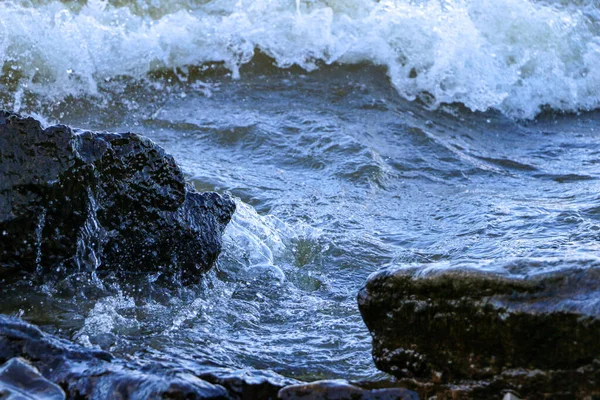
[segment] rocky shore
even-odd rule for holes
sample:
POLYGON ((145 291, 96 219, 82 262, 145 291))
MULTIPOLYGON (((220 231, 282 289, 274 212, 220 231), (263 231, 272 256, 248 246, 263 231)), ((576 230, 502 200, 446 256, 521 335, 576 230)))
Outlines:
POLYGON ((261 371, 229 371, 218 369, 212 372, 167 368, 158 364, 139 365, 116 358, 107 352, 83 347, 44 333, 36 327, 18 319, 0 315, 0 399, 52 400, 75 399, 128 399, 135 400, 158 399, 229 399, 237 400, 266 399, 278 399, 295 400, 301 399, 360 400, 415 400, 420 399, 416 392, 403 388, 370 388, 342 381, 319 381, 308 384, 261 371))
MULTIPOLYGON (((320 381, 305 383, 267 371, 222 369, 197 370, 126 360, 95 348, 84 347, 48 333, 19 318, 0 315, 0 399, 340 399, 369 400, 400 399, 600 399, 600 260, 593 258, 499 260, 492 263, 453 265, 435 264, 387 267, 372 275, 358 294, 358 307, 373 338, 373 357, 377 367, 391 376, 390 380, 375 382, 320 381)), ((62 125, 45 128, 36 120, 0 110, 0 289, 29 278, 41 282, 46 278, 86 272, 122 280, 133 276, 152 277, 154 284, 171 286, 194 283, 214 265, 222 246, 222 235, 236 208, 232 198, 212 192, 199 193, 186 182, 174 159, 149 139, 130 133, 119 134, 76 130, 62 125)))
MULTIPOLYGON (((9 112, 0 113, 0 288, 28 278, 42 283, 46 277, 67 276, 74 273, 112 274, 119 279, 129 279, 133 276, 155 276, 157 285, 189 284, 194 282, 214 264, 222 246, 222 234, 235 209, 233 199, 212 192, 198 193, 184 180, 183 173, 170 155, 147 138, 131 133, 123 134, 81 131, 62 125, 43 128, 39 121, 9 112)), ((308 384, 267 372, 217 369, 211 372, 173 369, 158 364, 142 365, 120 359, 105 351, 85 347, 43 332, 37 327, 18 318, 0 315, 0 399, 251 399, 300 398, 415 399, 416 393, 403 389, 370 389, 340 381, 322 381, 308 384)))

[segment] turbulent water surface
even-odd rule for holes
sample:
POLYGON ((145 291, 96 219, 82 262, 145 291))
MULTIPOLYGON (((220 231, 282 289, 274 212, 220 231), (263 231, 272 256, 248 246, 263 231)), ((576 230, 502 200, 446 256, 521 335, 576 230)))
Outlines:
POLYGON ((294 0, 118 0, 85 2, 26 0, 0 2, 0 107, 36 116, 49 124, 59 122, 95 130, 134 131, 148 136, 173 154, 197 189, 233 193, 239 207, 226 233, 223 253, 216 268, 196 287, 156 288, 153 277, 118 283, 93 272, 93 266, 64 280, 39 285, 28 281, 4 290, 0 312, 21 315, 53 332, 88 346, 98 346, 139 363, 157 362, 198 371, 217 367, 271 371, 299 379, 335 378, 376 379, 381 376, 370 361, 370 337, 358 313, 355 295, 370 273, 385 265, 424 263, 441 268, 460 264, 501 265, 519 259, 533 267, 562 260, 584 266, 600 252, 600 114, 595 110, 600 104, 600 9, 593 0, 450 0, 444 1, 294 0))

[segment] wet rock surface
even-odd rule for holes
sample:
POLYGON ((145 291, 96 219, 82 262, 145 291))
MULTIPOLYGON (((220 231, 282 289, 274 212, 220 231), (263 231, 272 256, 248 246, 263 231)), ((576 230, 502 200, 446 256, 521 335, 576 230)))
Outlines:
POLYGON ((0 315, 0 398, 37 400, 46 399, 107 399, 229 399, 233 400, 270 399, 294 399, 411 400, 416 400, 420 398, 416 392, 389 384, 378 387, 370 387, 366 384, 355 384, 340 380, 305 383, 280 376, 270 371, 217 369, 201 371, 184 370, 155 363, 140 365, 117 358, 105 351, 81 346, 45 333, 35 326, 16 318, 0 315))
POLYGON ((65 400, 65 394, 61 388, 43 377, 38 371, 24 360, 20 358, 14 358, 9 360, 0 367, 0 398, 5 399, 56 400, 65 400))
POLYGON ((213 384, 222 386, 226 388, 231 398, 239 400, 268 399, 277 399, 279 391, 287 386, 301 384, 299 381, 281 376, 273 372, 267 371, 261 371, 252 369, 248 370, 235 370, 221 368, 211 371, 197 371, 195 375, 204 380, 213 384))
POLYGON ((430 383, 429 387, 421 386, 420 394, 442 396, 453 391, 468 397, 493 398, 508 390, 529 398, 560 396, 567 398, 583 398, 600 395, 600 261, 596 259, 574 259, 548 260, 520 259, 475 266, 466 265, 449 267, 441 264, 386 268, 372 275, 357 297, 361 314, 373 337, 373 358, 378 368, 401 379, 414 379, 430 383), (451 385, 463 385, 459 390, 451 385))
POLYGON ((150 140, 132 133, 99 133, 76 130, 60 125, 43 129, 38 121, 0 110, 0 245, 0 279, 10 279, 32 272, 85 270, 157 273, 172 277, 180 276, 185 281, 194 281, 215 262, 221 248, 221 235, 236 207, 231 199, 212 192, 199 193, 186 183, 182 172, 172 157, 150 140))
POLYGON ((23 321, 0 315, 0 364, 4 364, 1 368, 0 385, 8 381, 13 387, 21 387, 24 395, 34 398, 43 390, 42 399, 46 394, 50 394, 59 399, 61 387, 68 398, 87 399, 159 399, 163 398, 180 399, 228 399, 227 392, 223 387, 206 382, 184 371, 170 370, 165 371, 151 370, 128 364, 115 358, 107 352, 81 347, 44 333, 34 326, 23 321), (24 375, 35 377, 37 384, 20 385, 24 375))
POLYGON ((283 400, 343 400, 347 399, 358 400, 419 400, 419 396, 416 392, 403 388, 394 388, 366 389, 342 380, 326 380, 289 386, 284 388, 279 391, 279 398, 283 400))

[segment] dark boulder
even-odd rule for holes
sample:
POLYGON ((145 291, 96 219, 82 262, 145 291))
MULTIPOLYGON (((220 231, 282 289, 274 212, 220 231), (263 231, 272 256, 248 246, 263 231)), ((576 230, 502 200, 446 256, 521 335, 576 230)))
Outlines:
POLYGON ((432 265, 386 268, 372 275, 358 296, 360 312, 373 337, 373 358, 378 368, 399 378, 416 378, 436 384, 471 382, 472 388, 481 398, 491 398, 490 393, 497 395, 508 389, 530 398, 544 398, 544 394, 580 398, 600 394, 600 260, 548 260, 520 259, 475 267, 466 265, 452 266, 432 265))
POLYGON ((183 371, 141 368, 124 362, 103 351, 81 347, 41 332, 38 328, 20 320, 0 315, 0 364, 5 363, 0 369, 0 398, 4 389, 7 394, 16 393, 21 396, 15 398, 60 398, 63 391, 68 398, 81 399, 145 399, 228 399, 227 391, 223 387, 211 384, 183 371))
POLYGON ((88 270, 159 273, 169 276, 181 275, 184 280, 193 281, 213 264, 221 250, 221 236, 235 209, 233 201, 214 192, 199 193, 186 183, 182 172, 172 157, 149 139, 130 133, 117 134, 80 131, 61 125, 43 129, 38 121, 0 110, 0 279, 13 278, 24 273, 47 270, 82 271, 88 270))

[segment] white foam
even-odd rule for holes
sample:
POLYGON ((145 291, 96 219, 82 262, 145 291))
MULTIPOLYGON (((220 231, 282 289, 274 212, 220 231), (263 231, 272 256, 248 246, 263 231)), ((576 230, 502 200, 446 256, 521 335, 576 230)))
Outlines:
POLYGON ((425 92, 433 97, 432 106, 459 101, 473 110, 499 109, 510 116, 532 118, 545 106, 566 111, 596 109, 600 104, 600 10, 595 2, 508 0, 379 0, 218 0, 208 1, 174 0, 157 2, 153 0, 89 0, 85 6, 38 0, 0 3, 0 82, 19 82, 11 87, 16 99, 24 90, 51 97, 97 93, 99 82, 123 75, 141 79, 158 68, 171 69, 221 60, 237 77, 240 65, 251 60, 257 49, 274 58, 280 67, 297 65, 311 71, 319 64, 369 62, 387 67, 389 76, 399 93, 411 100, 425 92))

